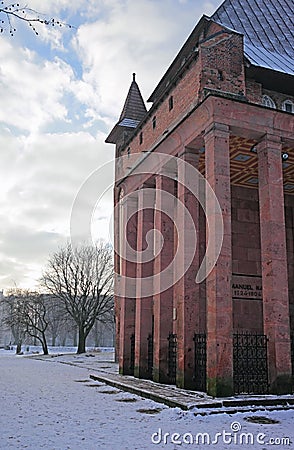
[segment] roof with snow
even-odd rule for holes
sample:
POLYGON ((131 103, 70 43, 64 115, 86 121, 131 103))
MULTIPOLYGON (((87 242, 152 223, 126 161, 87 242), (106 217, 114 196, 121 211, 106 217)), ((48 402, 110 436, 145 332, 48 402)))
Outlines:
POLYGON ((223 3, 211 17, 211 20, 243 34, 244 36, 244 54, 253 65, 289 74, 294 76, 294 69, 293 65, 294 57, 294 4, 293 0, 225 0, 223 3))

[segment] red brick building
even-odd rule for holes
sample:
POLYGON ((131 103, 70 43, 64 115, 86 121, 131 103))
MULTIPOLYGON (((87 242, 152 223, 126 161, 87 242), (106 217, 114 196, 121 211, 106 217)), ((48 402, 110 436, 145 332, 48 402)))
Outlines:
POLYGON ((192 389, 206 391, 212 395, 230 395, 234 393, 288 393, 292 391, 291 334, 294 328, 294 86, 293 0, 226 0, 211 17, 203 16, 148 99, 153 104, 147 111, 134 76, 121 116, 105 142, 116 144, 115 221, 115 246, 117 350, 120 372, 192 389), (200 189, 198 177, 189 176, 189 171, 183 161, 204 176, 215 193, 222 212, 223 230, 218 225, 220 219, 206 192, 206 204, 199 202, 193 193, 200 189), (211 268, 208 261, 206 278, 199 283, 194 282, 210 239, 221 246, 217 261, 211 268), (197 242, 193 240, 193 226, 197 232, 197 242), (162 234, 148 234, 153 228, 162 234), (155 158, 158 153, 171 158, 155 158), (171 264, 177 253, 176 264, 171 264))

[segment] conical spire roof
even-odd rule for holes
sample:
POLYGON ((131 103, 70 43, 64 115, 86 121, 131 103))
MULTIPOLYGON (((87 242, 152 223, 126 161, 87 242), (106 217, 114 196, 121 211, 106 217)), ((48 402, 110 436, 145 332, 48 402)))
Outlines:
POLYGON ((139 88, 135 78, 135 73, 133 73, 133 79, 130 87, 118 122, 112 130, 106 140, 107 143, 117 143, 121 136, 124 131, 131 131, 136 128, 141 121, 145 117, 147 110, 139 88))
POLYGON ((120 121, 124 119, 131 119, 141 121, 144 117, 147 111, 138 85, 135 79, 135 73, 133 73, 133 80, 129 89, 125 103, 122 111, 120 117, 120 121))

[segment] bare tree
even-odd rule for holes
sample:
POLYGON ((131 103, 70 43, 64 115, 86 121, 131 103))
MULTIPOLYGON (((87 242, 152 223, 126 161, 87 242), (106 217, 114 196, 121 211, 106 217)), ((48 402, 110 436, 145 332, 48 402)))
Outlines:
POLYGON ((76 323, 78 328, 78 346, 77 353, 81 353, 85 352, 86 344, 86 338, 93 327, 96 320, 105 316, 113 307, 113 265, 112 252, 109 246, 100 242, 95 246, 81 246, 73 250, 70 243, 52 255, 48 262, 48 266, 43 275, 42 280, 42 284, 50 293, 59 298, 63 303, 66 310, 76 323))
MULTIPOLYGON (((77 347, 77 340, 78 334, 77 325, 76 323, 70 315, 66 312, 65 313, 64 320, 62 326, 60 328, 58 336, 60 340, 60 345, 63 346, 70 345, 74 347, 77 347)), ((58 299, 62 306, 63 306, 63 303, 58 299)))
POLYGON ((20 354, 22 345, 26 334, 26 328, 23 322, 23 312, 24 306, 22 300, 19 295, 17 295, 20 291, 17 289, 12 289, 7 292, 6 297, 3 297, 4 309, 4 313, 3 322, 10 327, 15 345, 16 345, 16 354, 20 354))
POLYGON ((96 320, 92 331, 89 337, 93 342, 95 347, 113 345, 109 343, 112 341, 114 332, 114 312, 115 311, 111 310, 108 315, 104 316, 103 320, 96 320))
POLYGON ((16 21, 25 22, 29 26, 36 35, 38 35, 38 32, 34 25, 38 23, 46 26, 59 27, 64 27, 73 28, 73 26, 65 23, 57 19, 48 17, 30 8, 26 5, 23 6, 19 3, 11 3, 6 0, 2 0, 4 1, 0 1, 0 33, 4 33, 7 29, 12 37, 16 31, 15 24, 16 21))
POLYGON ((56 340, 58 336, 62 331, 62 330, 66 330, 69 317, 67 312, 66 312, 63 304, 60 299, 50 294, 48 295, 44 294, 45 296, 46 308, 48 320, 48 333, 51 337, 51 345, 54 346, 56 345, 56 340))
POLYGON ((49 321, 47 312, 48 308, 48 304, 44 295, 36 292, 20 289, 15 289, 10 291, 8 297, 6 297, 6 303, 8 306, 8 313, 5 322, 11 326, 13 337, 17 342, 17 348, 16 352, 20 353, 21 349, 21 345, 24 339, 25 335, 28 335, 41 343, 44 355, 48 355, 48 349, 46 337, 46 331, 48 327, 49 321))
POLYGON ((48 305, 46 300, 46 296, 37 292, 31 292, 27 291, 24 295, 23 300, 23 315, 22 319, 26 329, 26 333, 33 338, 41 343, 44 355, 48 355, 48 348, 46 336, 46 331, 48 327, 49 322, 48 313, 48 305))

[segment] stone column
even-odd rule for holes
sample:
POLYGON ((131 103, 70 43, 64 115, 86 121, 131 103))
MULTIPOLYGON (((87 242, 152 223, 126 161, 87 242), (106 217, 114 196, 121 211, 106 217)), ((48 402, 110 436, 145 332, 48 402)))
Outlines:
MULTIPOLYGON (((159 274, 154 285, 154 289, 156 293, 153 298, 154 302, 154 341, 153 380, 159 382, 166 383, 170 383, 170 378, 168 374, 168 334, 173 332, 173 321, 172 317, 173 309, 173 286, 163 291, 167 278, 173 277, 173 267, 168 274, 162 275, 163 271, 173 259, 174 249, 174 226, 172 221, 164 214, 160 212, 165 207, 172 215, 174 210, 174 199, 167 200, 164 196, 163 191, 169 192, 173 197, 175 184, 174 180, 161 174, 156 176, 156 207, 154 219, 155 228, 161 232, 164 242, 163 247, 154 261, 154 272, 155 276, 159 274)), ((155 253, 158 253, 158 247, 159 243, 158 238, 155 243, 155 253)))
POLYGON ((120 216, 119 212, 120 208, 120 202, 122 191, 115 187, 114 190, 114 220, 113 218, 114 226, 114 274, 115 272, 114 281, 114 302, 115 324, 115 343, 114 341, 115 349, 115 360, 118 364, 119 360, 119 352, 120 330, 120 298, 118 294, 118 285, 117 283, 120 270, 120 258, 118 248, 119 250, 119 230, 120 216))
MULTIPOLYGON (((224 227, 223 243, 218 260, 206 280, 207 304, 207 390, 210 395, 217 396, 227 396, 233 394, 233 352, 232 343, 233 321, 231 286, 231 262, 232 258, 231 211, 230 166, 229 143, 229 127, 219 123, 213 123, 205 132, 205 154, 206 178, 217 196, 222 212, 224 227)), ((206 212, 209 225, 207 229, 207 237, 217 240, 222 239, 216 224, 216 214, 206 197, 206 212)))
POLYGON ((177 218, 178 232, 182 233, 183 245, 179 246, 178 251, 180 254, 181 265, 175 268, 185 274, 182 277, 175 286, 176 310, 177 355, 177 386, 188 389, 192 389, 195 387, 194 374, 194 334, 199 331, 200 308, 199 287, 195 280, 199 267, 199 210, 200 206, 197 200, 199 185, 199 181, 192 168, 198 169, 199 153, 194 150, 186 149, 185 153, 181 157, 183 164, 180 160, 178 164, 178 200, 183 203, 184 209, 177 208, 177 218), (187 271, 184 273, 184 268, 189 266, 187 271))
POLYGON ((280 137, 268 135, 257 145, 259 176, 259 195, 260 217, 262 276, 263 300, 263 314, 264 332, 268 338, 268 358, 270 393, 291 393, 291 359, 290 336, 288 282, 286 240, 282 162, 282 149, 280 137))
POLYGON ((138 193, 138 217, 137 248, 138 254, 136 284, 136 319, 135 342, 135 365, 134 376, 141 378, 152 378, 152 373, 148 367, 148 339, 152 332, 153 298, 153 283, 151 278, 148 282, 146 286, 146 277, 152 277, 153 271, 154 247, 154 239, 148 239, 148 248, 147 245, 146 236, 149 231, 153 230, 154 226, 154 217, 155 189, 145 183, 138 193), (142 282, 144 280, 144 290, 142 282))
POLYGON ((120 334, 119 345, 120 349, 119 358, 119 369, 120 373, 126 375, 133 374, 133 369, 134 355, 131 351, 132 347, 131 340, 135 333, 136 285, 136 263, 131 256, 132 250, 127 247, 127 243, 134 249, 136 249, 137 241, 137 192, 125 196, 125 198, 122 202, 122 210, 120 228, 120 237, 121 253, 126 257, 120 259, 122 277, 118 277, 117 288, 120 299, 120 334), (124 276, 132 278, 125 282, 124 276))

